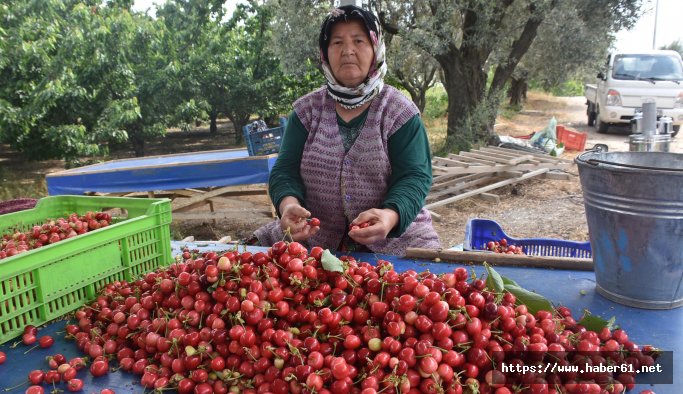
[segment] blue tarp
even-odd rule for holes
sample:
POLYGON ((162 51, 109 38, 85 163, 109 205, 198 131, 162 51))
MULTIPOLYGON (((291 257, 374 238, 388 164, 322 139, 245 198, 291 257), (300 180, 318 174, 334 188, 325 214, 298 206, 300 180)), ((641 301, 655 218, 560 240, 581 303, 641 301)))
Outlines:
MULTIPOLYGON (((659 394, 680 394, 683 383, 683 338, 680 334, 680 328, 683 321, 683 307, 670 310, 650 310, 634 308, 618 304, 604 298, 595 291, 595 276, 593 272, 519 267, 494 267, 498 273, 515 281, 528 290, 535 291, 556 303, 570 308, 577 319, 585 308, 604 319, 615 317, 618 324, 627 331, 630 339, 639 344, 650 344, 667 351, 673 351, 673 384, 661 384, 665 379, 664 374, 648 373, 638 375, 638 382, 632 394, 649 388, 659 394), (659 383, 650 387, 649 382, 659 383)), ((24 392, 26 385, 21 386, 30 370, 47 368, 46 356, 61 353, 70 358, 80 354, 74 341, 64 339, 65 321, 58 321, 40 329, 39 335, 53 334, 56 343, 49 349, 38 348, 24 355, 29 346, 20 345, 11 349, 12 340, 0 346, 0 350, 7 353, 7 362, 0 366, 0 392, 9 387, 18 386, 8 390, 8 394, 24 392)), ((140 377, 120 370, 111 372, 102 377, 94 378, 86 369, 78 372, 78 377, 84 380, 86 393, 98 391, 106 387, 114 389, 118 393, 142 393, 143 389, 139 385, 140 377)), ((392 262, 399 273, 411 269, 419 272, 428 271, 437 274, 451 272, 461 264, 428 261, 365 253, 353 253, 357 260, 373 263, 380 259, 392 262)), ((234 249, 234 245, 188 243, 171 241, 174 256, 185 246, 203 251, 223 251, 234 249)), ((464 266, 479 276, 486 275, 485 269, 481 266, 464 266)), ((260 247, 245 246, 246 251, 254 252, 268 250, 260 247)), ((57 387, 64 388, 65 384, 61 383, 57 387)), ((46 390, 51 387, 44 385, 46 390)))
POLYGON ((171 155, 157 156, 111 161, 50 174, 46 177, 49 195, 76 195, 91 192, 111 193, 116 192, 137 192, 191 188, 230 186, 267 183, 270 171, 278 155, 256 156, 249 156, 247 150, 219 150, 171 155))

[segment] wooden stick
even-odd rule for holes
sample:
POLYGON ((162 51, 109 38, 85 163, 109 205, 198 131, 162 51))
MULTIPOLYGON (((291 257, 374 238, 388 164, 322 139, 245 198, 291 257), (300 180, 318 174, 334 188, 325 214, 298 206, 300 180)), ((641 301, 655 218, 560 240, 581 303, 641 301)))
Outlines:
POLYGON ((427 259, 431 260, 438 259, 443 261, 464 263, 473 262, 481 263, 486 262, 492 265, 503 266, 522 266, 546 268, 589 271, 593 271, 593 264, 592 259, 545 256, 518 255, 469 251, 458 251, 438 249, 408 248, 406 258, 427 259))
POLYGON ((547 167, 539 170, 526 173, 518 178, 514 178, 494 183, 472 191, 467 192, 432 203, 427 204, 426 208, 430 210, 436 207, 452 203, 459 200, 464 199, 483 192, 487 192, 500 187, 512 184, 530 178, 540 175, 548 171, 547 167))

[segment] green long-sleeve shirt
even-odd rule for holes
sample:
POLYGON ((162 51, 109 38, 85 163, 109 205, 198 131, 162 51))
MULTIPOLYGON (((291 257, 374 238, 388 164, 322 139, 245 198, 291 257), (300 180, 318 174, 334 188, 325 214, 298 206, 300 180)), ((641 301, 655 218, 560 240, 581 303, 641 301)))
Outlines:
MULTIPOLYGON (((432 183, 431 156, 427 137, 423 122, 418 114, 413 117, 394 133, 388 140, 389 157, 392 171, 389 181, 388 192, 380 208, 391 208, 399 214, 399 224, 389 233, 388 237, 399 237, 415 218, 423 206, 432 183)), ((305 188, 299 172, 303 150, 308 136, 308 132, 294 111, 289 117, 278 158, 270 173, 269 184, 269 192, 276 209, 284 197, 291 196, 296 197, 305 207, 305 188)), ((352 129, 362 126, 367 115, 367 111, 347 123, 337 116, 338 125, 352 129)))

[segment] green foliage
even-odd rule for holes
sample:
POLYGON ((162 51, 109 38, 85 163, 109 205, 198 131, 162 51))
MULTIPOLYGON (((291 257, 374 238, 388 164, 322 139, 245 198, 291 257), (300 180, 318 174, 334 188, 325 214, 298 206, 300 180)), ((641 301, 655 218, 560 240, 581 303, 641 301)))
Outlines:
POLYGON ((573 2, 561 2, 548 16, 540 27, 538 36, 522 59, 515 72, 515 76, 524 78, 530 81, 530 86, 562 96, 577 95, 583 94, 583 83, 577 86, 578 80, 593 80, 597 70, 603 64, 608 51, 615 40, 615 31, 628 28, 637 20, 640 11, 640 0, 603 0, 599 1, 589 0, 578 0, 573 2))
POLYGON ((584 85, 582 81, 576 80, 567 80, 560 85, 551 89, 551 93, 556 96, 580 96, 584 94, 584 85))
POLYGON ((518 105, 502 105, 500 110, 499 112, 499 116, 506 119, 511 119, 516 115, 522 110, 522 106, 518 105))
POLYGON ((672 50, 677 51, 683 58, 683 43, 680 38, 676 40, 667 45, 662 46, 658 49, 667 50, 672 50))
POLYGON ((175 84, 167 82, 180 80, 179 70, 175 67, 174 43, 162 24, 143 15, 129 12, 129 5, 112 2, 103 7, 93 0, 89 4, 58 0, 45 2, 13 2, 6 10, 9 27, 13 33, 4 48, 15 61, 3 64, 0 74, 7 83, 0 89, 0 139, 35 159, 62 158, 72 163, 82 156, 106 155, 109 144, 131 141, 138 155, 144 154, 144 140, 165 134, 166 127, 173 123, 175 108, 182 103, 175 84))
POLYGON ((271 49, 281 61, 284 73, 298 77, 310 74, 310 66, 317 67, 319 61, 318 38, 322 21, 324 17, 330 9, 330 0, 268 0, 266 4, 273 9, 273 39, 270 44, 271 49))
MULTIPOLYGON (((238 144, 241 137, 241 127, 254 115, 269 119, 288 113, 294 100, 325 83, 318 67, 317 37, 320 24, 330 5, 329 0, 250 0, 240 3, 231 17, 224 15, 223 0, 167 0, 158 10, 156 19, 131 11, 132 0, 47 0, 30 2, 15 0, 0 3, 0 141, 35 159, 64 158, 71 166, 104 155, 113 144, 131 144, 139 156, 144 154, 145 141, 163 135, 170 125, 185 128, 196 120, 226 114, 234 123, 238 144)), ((441 0, 426 2, 389 1, 369 2, 378 12, 385 28, 390 72, 386 82, 402 85, 419 105, 426 90, 424 118, 435 124, 434 130, 446 130, 445 149, 484 143, 495 119, 501 90, 521 59, 528 76, 547 89, 555 89, 559 95, 580 94, 580 78, 602 60, 616 30, 630 25, 638 15, 641 0, 580 0, 575 2, 539 1, 497 2, 478 0, 466 3, 441 0), (437 73, 444 85, 429 89, 437 73)))
POLYGON ((437 85, 427 90, 426 96, 426 103, 423 115, 426 119, 434 119, 441 118, 447 115, 448 103, 448 97, 445 90, 442 85, 437 85))
POLYGON ((555 86, 548 87, 542 82, 535 80, 531 80, 529 83, 529 88, 533 90, 538 90, 550 93, 555 96, 565 97, 570 96, 580 96, 584 94, 584 84, 581 80, 573 79, 569 79, 555 86))
POLYGON ((197 108, 202 108, 201 101, 206 102, 205 113, 217 114, 222 113, 231 119, 235 129, 236 143, 241 143, 242 128, 254 113, 263 118, 277 119, 278 115, 289 112, 293 101, 301 95, 320 85, 321 79, 312 63, 304 61, 297 77, 283 74, 281 63, 272 46, 274 9, 255 0, 239 4, 232 16, 228 19, 211 14, 209 10, 198 5, 191 8, 187 2, 176 0, 165 5, 159 13, 171 31, 175 31, 179 42, 191 40, 192 48, 187 50, 187 60, 182 63, 186 84, 186 95, 192 97, 198 103, 197 108))

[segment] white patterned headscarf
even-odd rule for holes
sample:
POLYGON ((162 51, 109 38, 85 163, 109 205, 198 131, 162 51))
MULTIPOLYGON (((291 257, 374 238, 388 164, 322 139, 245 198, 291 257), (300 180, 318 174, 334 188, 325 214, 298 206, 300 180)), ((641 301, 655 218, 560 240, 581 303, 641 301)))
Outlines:
POLYGON ((334 9, 329 13, 323 22, 319 38, 319 46, 323 72, 327 80, 328 94, 343 107, 347 109, 356 108, 373 99, 382 89, 384 85, 384 79, 387 69, 385 58, 385 47, 379 22, 376 16, 372 13, 355 6, 349 5, 334 9), (328 49, 332 26, 338 22, 352 20, 354 19, 362 21, 367 31, 374 50, 375 59, 370 68, 367 78, 359 85, 355 87, 344 87, 336 80, 329 66, 328 49))

